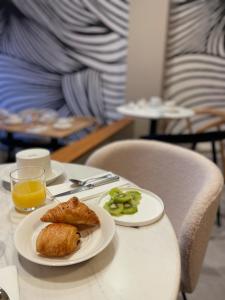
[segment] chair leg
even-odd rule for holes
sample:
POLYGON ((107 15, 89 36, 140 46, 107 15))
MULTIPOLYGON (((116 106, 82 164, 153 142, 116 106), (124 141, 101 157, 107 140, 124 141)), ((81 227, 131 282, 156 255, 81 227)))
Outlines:
POLYGON ((220 141, 220 145, 219 143, 220 147, 221 159, 222 164, 222 168, 224 179, 225 177, 225 154, 223 141, 220 141))
MULTIPOLYGON (((218 161, 217 158, 216 146, 215 141, 212 141, 212 149, 213 161, 216 165, 218 161)), ((220 204, 217 211, 217 226, 220 227, 221 227, 221 213, 220 204)))
MULTIPOLYGON (((222 169, 223 174, 224 178, 225 181, 225 153, 224 144, 223 140, 220 140, 219 143, 221 157, 222 169)), ((217 130, 220 131, 221 131, 221 127, 219 126, 217 126, 217 130)))
POLYGON ((221 227, 221 211, 220 204, 217 211, 217 226, 220 227, 221 227))
POLYGON ((186 296, 185 292, 182 291, 181 293, 182 293, 183 300, 187 300, 187 296, 186 296))
POLYGON ((216 165, 217 163, 217 159, 216 146, 215 141, 212 141, 212 149, 213 161, 216 165))
POLYGON ((196 149, 197 143, 194 142, 191 147, 191 148, 194 152, 196 149))

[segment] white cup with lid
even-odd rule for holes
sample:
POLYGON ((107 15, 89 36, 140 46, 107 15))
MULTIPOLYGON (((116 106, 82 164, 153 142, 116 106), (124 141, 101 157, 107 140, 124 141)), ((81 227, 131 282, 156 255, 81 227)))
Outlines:
POLYGON ((50 153, 49 150, 42 148, 34 148, 30 149, 24 150, 17 152, 16 156, 16 160, 17 168, 20 168, 30 166, 37 166, 42 167, 45 171, 45 175, 46 179, 47 179, 53 175, 51 165, 50 153))
POLYGON ((157 108, 161 106, 162 104, 162 99, 160 97, 154 96, 150 98, 149 101, 149 105, 152 107, 157 108))

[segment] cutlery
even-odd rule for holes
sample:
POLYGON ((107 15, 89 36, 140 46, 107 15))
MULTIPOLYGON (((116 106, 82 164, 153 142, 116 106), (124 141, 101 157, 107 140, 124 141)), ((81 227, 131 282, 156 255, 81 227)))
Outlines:
MULTIPOLYGON (((92 194, 91 195, 79 198, 80 201, 85 201, 92 200, 96 198, 99 198, 100 197, 108 191, 109 190, 105 190, 100 192, 92 194)), ((48 195, 50 200, 53 201, 55 201, 59 203, 61 202, 57 199, 48 191, 48 195)), ((118 185, 117 188, 125 188, 133 186, 129 183, 123 183, 125 184, 118 185)))
POLYGON ((55 197, 53 198, 57 197, 69 195, 73 194, 87 190, 89 190, 99 186, 111 183, 119 180, 120 178, 120 177, 116 175, 116 176, 99 181, 93 184, 90 184, 83 186, 78 187, 69 191, 63 192, 52 196, 55 197))
POLYGON ((90 178, 85 180, 71 179, 68 180, 70 181, 74 184, 78 185, 79 186, 83 186, 87 184, 88 182, 101 180, 102 179, 115 177, 110 173, 109 173, 102 175, 102 176, 90 178))
POLYGON ((4 289, 2 288, 0 288, 0 300, 10 300, 10 299, 8 295, 4 289))
MULTIPOLYGON (((98 198, 105 194, 108 190, 103 190, 105 191, 102 191, 98 193, 90 195, 85 197, 81 197, 80 200, 81 201, 94 200, 92 199, 98 198)), ((118 184, 117 188, 126 188, 132 186, 128 183, 123 184, 119 185, 118 184)))

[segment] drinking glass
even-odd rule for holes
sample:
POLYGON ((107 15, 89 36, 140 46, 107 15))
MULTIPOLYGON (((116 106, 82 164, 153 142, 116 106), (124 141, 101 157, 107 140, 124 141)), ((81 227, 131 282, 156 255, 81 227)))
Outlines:
POLYGON ((30 212, 43 205, 44 205, 46 198, 45 170, 38 166, 30 166, 28 167, 22 167, 15 170, 10 173, 11 189, 12 200, 13 200, 16 210, 25 213, 30 212))

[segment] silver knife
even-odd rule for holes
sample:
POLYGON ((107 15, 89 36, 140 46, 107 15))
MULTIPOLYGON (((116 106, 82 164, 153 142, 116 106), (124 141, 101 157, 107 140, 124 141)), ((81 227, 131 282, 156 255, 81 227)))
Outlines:
POLYGON ((87 190, 89 190, 99 186, 111 183, 119 180, 120 178, 120 177, 116 175, 116 176, 99 181, 93 184, 89 184, 85 186, 79 187, 76 188, 69 191, 68 191, 54 195, 53 196, 53 197, 57 197, 69 195, 73 194, 87 190))

